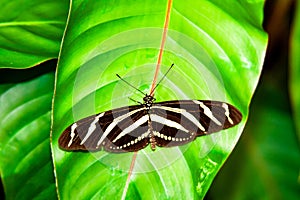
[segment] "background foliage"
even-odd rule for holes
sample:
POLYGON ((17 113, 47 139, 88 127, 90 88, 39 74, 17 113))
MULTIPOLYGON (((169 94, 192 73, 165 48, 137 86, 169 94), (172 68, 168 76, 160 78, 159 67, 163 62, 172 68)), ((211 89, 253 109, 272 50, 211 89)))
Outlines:
MULTIPOLYGON (((273 61, 266 65, 264 75, 251 108, 249 124, 239 145, 242 149, 236 149, 233 155, 229 160, 209 192, 208 198, 219 199, 221 194, 228 193, 228 199, 243 199, 261 197, 262 193, 266 199, 272 198, 288 197, 292 199, 297 197, 299 165, 299 148, 295 128, 296 122, 295 118, 299 118, 297 80, 299 69, 297 42, 299 37, 298 26, 295 26, 291 47, 293 52, 290 56, 292 67, 291 77, 296 77, 291 80, 290 94, 287 93, 288 83, 286 77, 287 65, 287 59, 280 60, 282 54, 287 56, 286 51, 282 52, 283 47, 270 45, 269 49, 275 49, 277 54, 266 58, 273 61), (293 107, 289 102, 289 94, 293 100, 293 107), (284 173, 286 169, 290 169, 288 174, 284 173), (245 153, 242 155, 234 155, 238 153, 245 153), (233 186, 228 188, 223 185, 233 186), (278 66, 273 68, 267 66, 278 66)), ((0 134, 1 138, 1 144, 9 144, 9 149, 1 147, 1 177, 5 177, 6 198, 9 199, 34 197, 43 199, 55 194, 54 179, 52 169, 50 153, 50 147, 46 145, 49 141, 47 134, 50 128, 49 123, 44 121, 50 120, 49 108, 51 100, 50 96, 53 85, 53 75, 55 63, 47 62, 33 69, 19 71, 4 69, 0 70, 0 81, 4 84, 0 86, 1 106, 2 116, 12 115, 15 119, 6 117, 1 122, 0 134), (34 177, 36 168, 32 168, 33 165, 41 170, 39 174, 40 179, 34 177), (15 166, 10 164, 9 158, 17 156, 21 158, 14 161, 15 166), (13 127, 7 121, 18 124, 16 129, 9 129, 4 127, 13 127), (38 137, 38 142, 32 137, 44 133, 47 137, 38 137), (34 125, 36 121, 42 121, 42 128, 34 125), (26 179, 26 187, 16 181, 26 179), (27 115, 31 115, 31 123, 26 122, 27 115), (18 187, 22 187, 19 193, 12 192, 18 187), (32 113, 33 108, 38 108, 39 112, 32 113), (22 115, 15 115, 20 108, 22 115), (27 149, 28 140, 33 144, 27 149), (13 94, 10 99, 5 98, 9 94, 13 94), (36 186, 41 184, 41 180, 43 181, 42 188, 36 186), (24 130, 21 122, 27 125, 24 130), (45 161, 35 160, 42 157, 45 161), (12 99, 18 99, 19 102, 13 102, 12 99), (27 129, 29 125, 33 125, 32 129, 27 129), (11 171, 5 171, 8 167, 9 165, 11 171), (14 137, 20 133, 22 137, 14 137), (29 95, 33 92, 38 95, 29 95), (13 109, 10 105, 15 104, 13 109), (41 100, 47 103, 40 103, 41 100), (21 132, 26 129, 26 133, 21 132)), ((2 67, 23 68, 30 67, 49 59, 57 57, 60 41, 66 18, 68 1, 45 1, 33 1, 25 7, 21 7, 18 12, 9 12, 11 15, 0 15, 1 19, 0 62, 2 67), (26 16, 29 21, 13 22, 20 16, 26 16), (31 21, 37 17, 39 17, 40 21, 31 21), (34 7, 33 12, 26 11, 34 7), (39 31, 44 29, 52 31, 39 31), (12 27, 18 27, 12 31, 12 27)), ((280 41, 284 34, 288 39, 289 33, 282 34, 281 30, 289 30, 289 25, 285 28, 275 29, 274 27, 285 27, 286 24, 290 24, 285 11, 293 11, 293 1, 283 1, 292 3, 281 5, 278 0, 278 5, 270 3, 266 7, 267 13, 279 13, 283 15, 270 15, 267 22, 273 22, 267 30, 276 35, 270 41, 280 41), (275 23, 281 22, 277 19, 285 19, 281 25, 275 23)), ((135 180, 135 184, 129 192, 128 197, 138 194, 145 194, 150 192, 135 188, 137 184, 145 185, 145 177, 141 176, 135 180)), ((95 191, 99 190, 97 185, 79 184, 72 190, 79 195, 84 195, 84 187, 95 191)), ((20 1, 11 2, 2 0, 4 10, 9 10, 20 7, 20 1)), ((122 173, 113 170, 108 173, 127 179, 122 173)), ((257 20, 255 16, 249 16, 249 20, 257 20)), ((230 6, 222 8, 230 11, 230 6)), ((96 165, 91 165, 91 170, 95 169, 96 165)), ((225 1, 223 5, 232 5, 225 1)), ((100 173, 98 177, 103 177, 104 173, 100 173)), ((152 182, 157 181, 156 174, 152 182)), ((251 11, 255 6, 247 8, 251 11)), ((267 28, 269 23, 265 23, 267 28)))

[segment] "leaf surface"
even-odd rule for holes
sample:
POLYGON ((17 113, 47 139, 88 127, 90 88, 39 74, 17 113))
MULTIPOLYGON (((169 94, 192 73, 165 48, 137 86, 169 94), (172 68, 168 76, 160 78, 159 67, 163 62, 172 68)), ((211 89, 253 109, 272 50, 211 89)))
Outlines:
POLYGON ((34 66, 42 62, 53 58, 57 58, 60 46, 68 9, 68 1, 64 0, 48 1, 50 0, 34 0, 28 1, 16 0, 12 1, 8 0, 1 0, 0 17, 0 68, 26 68, 34 66))
POLYGON ((4 84, 0 85, 0 150, 0 172, 4 187, 6 199, 30 199, 34 198, 39 199, 55 199, 56 196, 52 162, 50 148, 50 142, 49 138, 50 132, 50 122, 51 100, 53 93, 53 87, 54 75, 51 73, 26 82, 15 84, 4 84))
POLYGON ((75 121, 87 116, 115 108, 134 104, 128 97, 138 100, 142 99, 140 93, 131 88, 115 76, 116 73, 145 93, 149 93, 155 71, 160 49, 167 8, 167 1, 135 1, 131 0, 114 2, 104 0, 98 1, 74 0, 72 4, 67 28, 59 60, 54 101, 52 142, 59 194, 62 199, 78 198, 82 199, 99 198, 128 198, 139 197, 143 199, 191 199, 203 198, 214 177, 236 144, 247 118, 247 109, 258 81, 265 52, 267 36, 261 27, 263 6, 263 1, 241 1, 237 2, 227 1, 184 1, 174 0, 172 4, 166 42, 164 47, 161 68, 158 81, 173 62, 174 67, 155 92, 156 102, 179 99, 210 99, 228 102, 236 106, 243 113, 243 122, 234 128, 209 136, 200 138, 188 145, 174 148, 162 148, 152 153, 148 147, 138 153, 128 189, 126 183, 129 168, 133 157, 133 153, 113 154, 102 152, 66 152, 59 149, 57 141, 63 130, 75 121))

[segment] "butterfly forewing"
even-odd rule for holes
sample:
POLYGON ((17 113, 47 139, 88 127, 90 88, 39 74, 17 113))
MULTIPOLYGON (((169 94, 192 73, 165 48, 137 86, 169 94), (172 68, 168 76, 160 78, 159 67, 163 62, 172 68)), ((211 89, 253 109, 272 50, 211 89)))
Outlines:
POLYGON ((155 145, 162 147, 178 146, 193 141, 196 137, 208 134, 232 127, 241 121, 242 117, 241 113, 234 107, 227 103, 215 101, 185 100, 179 101, 170 101, 155 103, 149 108, 145 104, 120 108, 98 114, 78 121, 70 126, 64 131, 59 140, 59 144, 62 149, 69 150, 99 150, 103 149, 110 152, 116 152, 137 151, 144 148, 150 143, 153 150, 155 149, 155 145))
POLYGON ((59 139, 59 145, 61 149, 68 150, 84 150, 95 151, 103 149, 107 151, 118 152, 129 151, 129 147, 127 144, 133 140, 140 139, 135 141, 135 151, 139 150, 145 147, 149 143, 146 137, 142 138, 138 138, 139 133, 148 130, 148 126, 139 126, 135 129, 122 137, 123 132, 126 128, 131 126, 135 121, 145 115, 145 108, 139 105, 137 106, 132 106, 115 109, 92 116, 82 119, 74 123, 67 128, 62 134, 59 139))

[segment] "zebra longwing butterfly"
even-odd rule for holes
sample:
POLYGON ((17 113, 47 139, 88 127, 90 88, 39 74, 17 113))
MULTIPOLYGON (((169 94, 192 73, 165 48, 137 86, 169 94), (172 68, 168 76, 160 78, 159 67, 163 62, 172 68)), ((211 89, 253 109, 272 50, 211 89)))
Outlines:
MULTIPOLYGON (((152 95, 145 94, 142 104, 119 108, 100 113, 80 120, 69 126, 62 134, 59 139, 59 145, 61 149, 70 151, 77 150, 85 150, 94 151, 103 150, 117 153, 138 151, 150 144, 151 149, 155 150, 156 146, 163 147, 170 147, 183 145, 192 141, 198 137, 229 128, 238 124, 242 118, 241 112, 233 106, 227 103, 217 101, 203 100, 177 100, 154 103, 155 99, 152 95)), ((154 89, 155 89, 172 67, 172 65, 167 72, 154 89)))

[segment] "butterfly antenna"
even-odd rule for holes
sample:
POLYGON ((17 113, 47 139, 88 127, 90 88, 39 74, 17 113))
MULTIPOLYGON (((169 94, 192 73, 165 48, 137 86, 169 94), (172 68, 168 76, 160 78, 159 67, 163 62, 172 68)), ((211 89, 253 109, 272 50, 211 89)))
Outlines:
POLYGON ((146 94, 131 84, 117 74, 116 75, 119 79, 123 81, 130 86, 141 93, 146 96, 146 94))
POLYGON ((130 100, 141 105, 144 104, 140 102, 129 97, 130 100))
POLYGON ((169 68, 162 78, 160 80, 152 90, 150 94, 150 96, 152 96, 155 90, 162 81, 166 76, 174 65, 174 62, 169 68))

